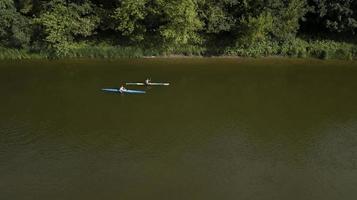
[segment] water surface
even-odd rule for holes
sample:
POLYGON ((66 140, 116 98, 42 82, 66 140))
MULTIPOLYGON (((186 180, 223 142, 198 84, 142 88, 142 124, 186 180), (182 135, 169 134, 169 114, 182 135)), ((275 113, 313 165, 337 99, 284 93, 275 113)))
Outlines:
POLYGON ((114 61, 92 60, 46 61, 0 61, 0 199, 6 200, 27 199, 45 200, 82 199, 164 199, 223 199, 227 200, 246 199, 300 199, 309 200, 356 199, 357 171, 357 62, 281 59, 144 59, 130 60, 124 59, 114 61), (100 89, 106 87, 118 87, 126 81, 140 81, 150 76, 154 81, 170 81, 171 87, 130 87, 147 91, 146 95, 125 95, 102 93, 100 89))

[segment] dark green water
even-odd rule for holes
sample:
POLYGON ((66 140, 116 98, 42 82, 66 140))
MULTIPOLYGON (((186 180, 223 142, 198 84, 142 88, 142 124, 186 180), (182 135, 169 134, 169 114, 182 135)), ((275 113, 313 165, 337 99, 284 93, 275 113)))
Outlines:
POLYGON ((267 199, 314 200, 357 199, 357 63, 332 61, 270 59, 256 60, 220 59, 142 59, 136 60, 102 61, 0 61, 0 200, 7 200, 88 200, 97 199, 208 200, 267 199), (170 87, 145 88, 147 95, 122 95, 103 93, 99 90, 104 87, 118 87, 121 82, 142 80, 148 76, 155 80, 172 82, 170 87))

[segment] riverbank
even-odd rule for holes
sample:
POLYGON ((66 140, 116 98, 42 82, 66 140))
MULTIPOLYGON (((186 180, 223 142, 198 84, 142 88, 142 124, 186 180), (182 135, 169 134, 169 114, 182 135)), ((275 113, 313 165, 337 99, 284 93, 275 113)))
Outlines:
POLYGON ((235 58, 239 57, 248 58, 275 57, 310 58, 314 58, 326 60, 328 59, 349 60, 357 60, 357 45, 352 43, 338 42, 331 40, 314 40, 308 41, 300 39, 294 39, 294 40, 282 43, 269 41, 246 45, 227 47, 193 47, 168 51, 161 49, 146 49, 139 47, 112 46, 107 44, 83 43, 77 44, 72 46, 65 55, 58 55, 50 50, 46 51, 40 51, 20 49, 12 49, 0 47, 0 59, 20 60, 23 59, 50 59, 67 58, 71 59, 84 58, 111 59, 126 58, 171 58, 210 57, 230 57, 235 58))

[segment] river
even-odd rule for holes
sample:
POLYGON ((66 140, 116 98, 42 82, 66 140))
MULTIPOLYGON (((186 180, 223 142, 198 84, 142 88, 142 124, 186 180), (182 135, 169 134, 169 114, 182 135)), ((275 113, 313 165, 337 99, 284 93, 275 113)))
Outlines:
POLYGON ((109 61, 99 60, 60 60, 0 61, 0 200, 69 200, 115 199, 176 200, 235 200, 239 199, 260 200, 266 199, 313 200, 357 199, 357 62, 289 59, 172 58, 168 59, 126 59, 109 61), (147 94, 131 95, 104 93, 100 88, 117 87, 126 82, 141 81, 148 77, 155 81, 172 83, 167 87, 127 87, 145 90, 147 94))

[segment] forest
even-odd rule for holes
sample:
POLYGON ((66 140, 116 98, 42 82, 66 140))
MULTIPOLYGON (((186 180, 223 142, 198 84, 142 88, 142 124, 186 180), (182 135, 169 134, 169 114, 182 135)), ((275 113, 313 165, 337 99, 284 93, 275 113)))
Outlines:
POLYGON ((283 56, 304 58, 309 57, 325 59, 346 59, 351 60, 357 58, 357 0, 0 0, 0 59, 45 58, 107 58, 180 55, 191 56, 237 56, 248 57, 283 56))

